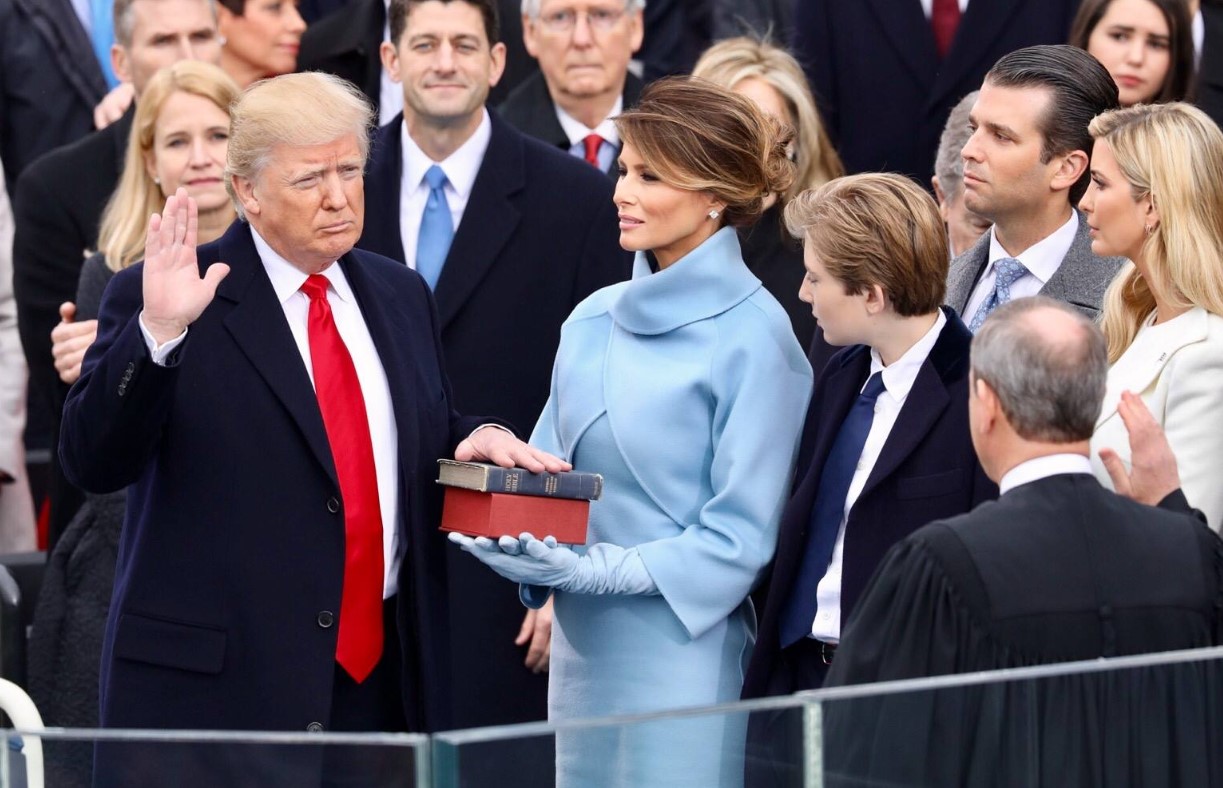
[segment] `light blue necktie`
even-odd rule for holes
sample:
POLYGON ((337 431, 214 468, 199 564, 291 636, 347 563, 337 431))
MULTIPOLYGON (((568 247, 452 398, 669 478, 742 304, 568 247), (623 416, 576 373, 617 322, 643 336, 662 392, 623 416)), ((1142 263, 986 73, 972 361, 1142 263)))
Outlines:
POLYGON ((90 34, 93 48, 109 89, 114 87, 119 83, 112 70, 110 51, 114 42, 113 21, 113 8, 114 0, 90 0, 91 22, 90 34))
POLYGON ((416 270, 424 278, 431 289, 435 288, 454 235, 453 220, 444 191, 447 176, 436 163, 428 169, 424 178, 430 189, 426 205, 422 215, 417 243, 416 270))
POLYGON ((1028 272, 1022 263, 1015 258, 1000 258, 995 264, 995 280, 993 289, 974 315, 969 326, 971 332, 976 333, 989 315, 999 306, 1011 300, 1010 286, 1028 272))

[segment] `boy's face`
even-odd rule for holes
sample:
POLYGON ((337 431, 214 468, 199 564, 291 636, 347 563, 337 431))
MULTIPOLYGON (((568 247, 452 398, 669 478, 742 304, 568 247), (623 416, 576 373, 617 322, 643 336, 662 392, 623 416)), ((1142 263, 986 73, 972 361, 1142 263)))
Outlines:
POLYGON ((825 340, 833 345, 842 346, 867 342, 867 330, 869 323, 869 313, 867 307, 868 291, 855 295, 848 294, 842 282, 831 275, 826 269, 810 243, 805 243, 804 258, 806 272, 799 291, 800 299, 811 305, 813 314, 824 333, 825 340))

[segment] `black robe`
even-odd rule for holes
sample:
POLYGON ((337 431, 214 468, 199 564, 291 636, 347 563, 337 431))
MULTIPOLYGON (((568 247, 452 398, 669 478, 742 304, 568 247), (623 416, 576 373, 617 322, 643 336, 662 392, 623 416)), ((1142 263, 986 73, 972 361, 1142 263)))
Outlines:
MULTIPOLYGON (((1054 476, 1021 486, 964 516, 928 526, 895 547, 888 555, 849 622, 825 686, 954 674, 1210 646, 1220 643, 1220 610, 1223 603, 1223 547, 1215 534, 1193 517, 1134 504, 1105 490, 1089 475, 1054 476)), ((828 785, 1150 786, 1223 784, 1223 661, 1218 660, 1073 674, 825 702, 824 761, 828 785)))

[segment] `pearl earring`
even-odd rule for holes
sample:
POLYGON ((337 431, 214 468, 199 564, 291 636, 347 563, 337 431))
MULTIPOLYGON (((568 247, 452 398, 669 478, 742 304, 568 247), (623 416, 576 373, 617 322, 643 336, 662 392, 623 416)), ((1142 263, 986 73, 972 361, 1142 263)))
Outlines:
POLYGON ((160 178, 155 176, 153 179, 155 184, 160 186, 161 184, 161 180, 160 178))

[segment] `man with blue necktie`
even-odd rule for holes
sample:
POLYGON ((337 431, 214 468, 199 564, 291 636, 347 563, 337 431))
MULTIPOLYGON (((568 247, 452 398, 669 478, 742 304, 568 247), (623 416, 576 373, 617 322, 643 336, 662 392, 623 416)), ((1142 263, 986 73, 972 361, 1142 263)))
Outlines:
MULTIPOLYGON (((847 347, 832 357, 815 386, 800 448, 793 491, 784 513, 756 644, 744 683, 745 698, 780 695, 820 687, 838 648, 842 628, 880 560, 892 545, 931 520, 961 513, 998 494, 976 461, 969 432, 966 400, 970 332, 950 308, 941 307, 948 261, 946 234, 934 199, 912 181, 900 175, 863 174, 843 178, 797 196, 786 209, 787 228, 804 241, 806 273, 799 296, 810 304, 829 344, 847 347)), ((753 784, 786 784, 796 777, 784 768, 800 764, 801 741, 789 715, 762 714, 749 723, 748 771, 753 784)))
MULTIPOLYGON (((502 417, 528 434, 547 399, 560 325, 578 302, 600 287, 628 278, 632 258, 620 248, 612 182, 586 163, 521 134, 485 108, 486 97, 503 72, 506 49, 499 39, 495 0, 392 0, 389 7, 390 41, 381 45, 384 68, 403 89, 404 111, 376 133, 366 177, 367 219, 359 247, 406 263, 425 278, 436 300, 442 342, 457 407, 502 417)), ((545 718, 547 648, 550 638, 550 615, 530 615, 526 624, 516 591, 488 569, 454 551, 448 556, 454 674, 465 676, 455 687, 455 725, 461 727, 510 723, 545 718)))
POLYGON ((970 114, 971 135, 962 150, 964 203, 967 209, 994 222, 977 243, 952 261, 948 277, 946 300, 974 333, 996 307, 1014 298, 1041 294, 1070 304, 1092 319, 1098 315, 1105 290, 1124 260, 1093 255, 1087 221, 1074 207, 1089 185, 1089 167, 1093 141, 1086 128, 1092 117, 1118 106, 1116 87, 1106 69, 1087 52, 1068 45, 1028 47, 1002 57, 989 72, 970 114))

